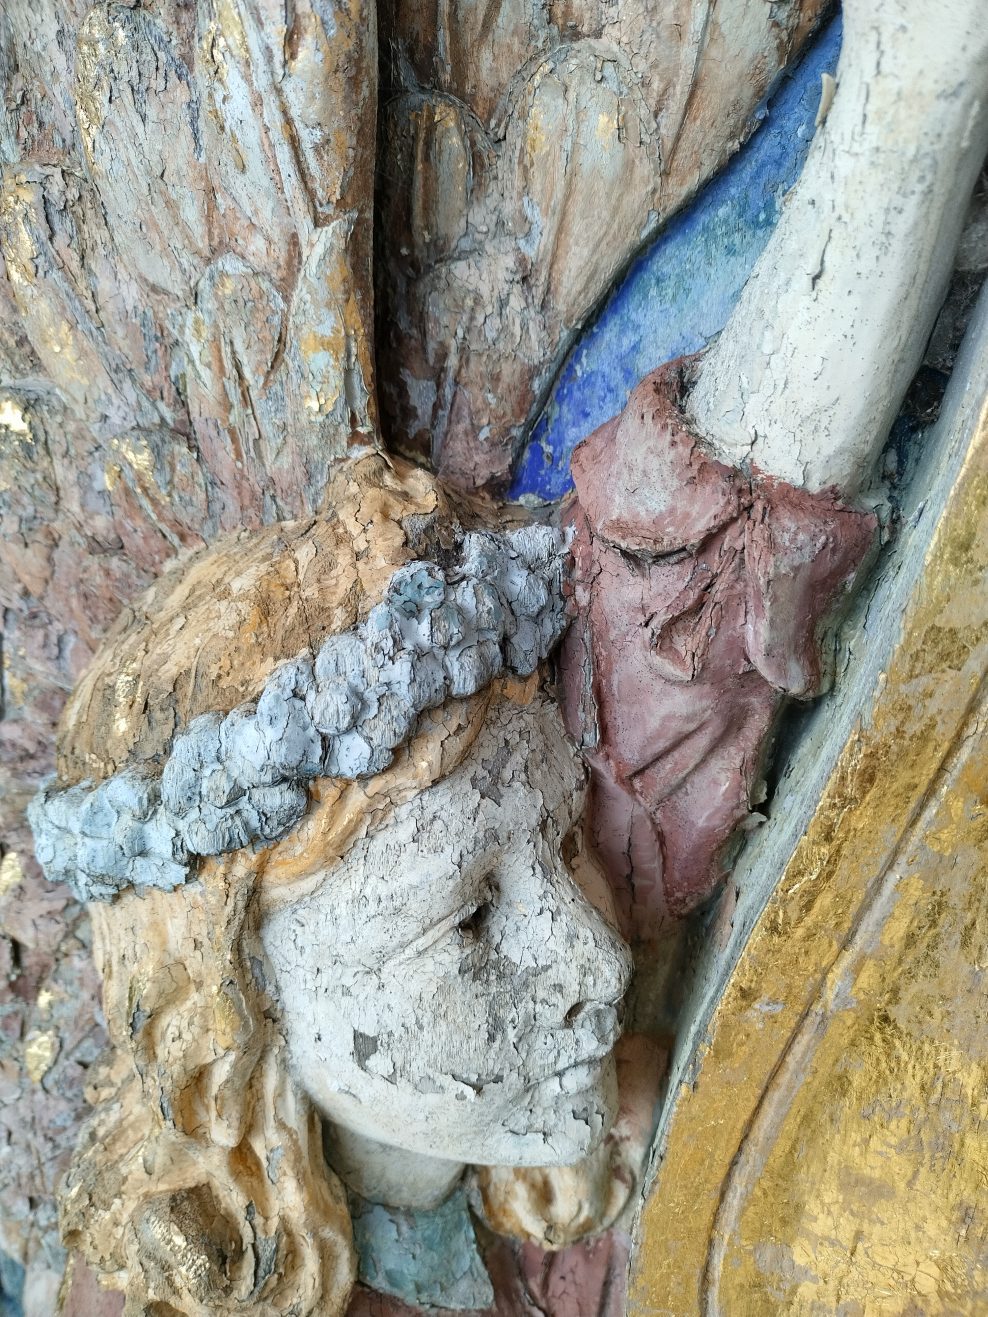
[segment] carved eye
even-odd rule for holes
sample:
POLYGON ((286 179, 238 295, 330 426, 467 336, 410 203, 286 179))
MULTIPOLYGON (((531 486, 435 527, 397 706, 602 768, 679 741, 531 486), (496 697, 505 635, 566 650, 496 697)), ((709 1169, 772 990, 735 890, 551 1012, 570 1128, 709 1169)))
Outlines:
POLYGON ((492 907, 490 901, 485 901, 457 925, 457 932, 466 939, 477 939, 482 932, 492 907))
POLYGON ((476 940, 483 934, 493 909, 494 899, 497 890, 495 883, 491 882, 486 885, 486 892, 482 901, 464 918, 457 925, 457 931, 465 941, 476 940))

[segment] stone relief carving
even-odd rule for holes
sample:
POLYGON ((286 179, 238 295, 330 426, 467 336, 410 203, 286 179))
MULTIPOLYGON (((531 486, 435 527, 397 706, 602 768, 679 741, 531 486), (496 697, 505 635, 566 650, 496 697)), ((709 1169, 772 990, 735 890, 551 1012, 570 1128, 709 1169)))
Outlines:
POLYGON ((514 0, 484 10, 470 4, 412 4, 391 0, 381 7, 383 112, 378 200, 381 228, 404 239, 383 244, 376 272, 382 409, 388 435, 405 448, 428 456, 448 482, 460 488, 506 484, 530 419, 580 328, 641 244, 719 168, 743 138, 779 71, 797 56, 826 6, 818 0, 784 1, 762 10, 744 4, 554 3, 539 8, 514 0))
POLYGON ((730 847, 764 795, 762 773, 774 724, 786 697, 809 698, 826 686, 823 639, 889 512, 875 465, 943 300, 969 197, 988 150, 988 48, 977 6, 917 7, 906 0, 876 9, 847 0, 836 94, 821 101, 821 125, 796 187, 723 332, 705 354, 661 368, 634 390, 623 413, 588 437, 572 456, 578 622, 566 640, 563 657, 568 725, 588 751, 595 771, 590 825, 598 851, 617 883, 626 934, 647 949, 667 912, 680 916, 711 894, 729 870, 730 847), (912 99, 913 72, 921 66, 929 99, 912 99))
POLYGON ((307 803, 305 782, 321 775, 346 779, 373 775, 387 768, 396 749, 410 736, 419 715, 451 698, 476 694, 504 670, 529 676, 553 648, 563 630, 562 536, 545 527, 525 527, 501 536, 484 531, 466 535, 461 560, 447 572, 433 562, 413 561, 393 574, 383 599, 359 626, 325 641, 314 658, 307 652, 280 664, 257 697, 228 712, 201 713, 175 735, 160 774, 130 767, 98 784, 41 792, 29 809, 38 857, 50 882, 66 881, 79 900, 107 899, 127 886, 173 888, 186 879, 193 857, 220 854, 278 838, 302 817, 307 803))
MULTIPOLYGON (((488 313, 471 316, 469 397, 482 450, 450 464, 472 486, 504 466, 554 360, 643 235, 689 196, 752 128, 764 87, 808 37, 820 5, 799 0, 752 24, 744 0, 725 6, 683 5, 654 42, 649 15, 504 12, 490 25, 465 12, 416 35, 415 16, 358 5, 332 10, 300 0, 287 8, 246 0, 134 6, 13 2, 0 14, 0 73, 11 94, 0 113, 0 406, 4 695, 2 724, 3 923, 11 1047, 3 1121, 7 1158, 0 1247, 26 1269, 25 1294, 48 1317, 64 1266, 54 1223, 54 1190, 75 1139, 85 1076, 101 1041, 85 918, 64 885, 45 886, 34 863, 23 807, 53 765, 54 726, 67 694, 82 679, 65 721, 102 729, 79 762, 60 764, 59 783, 102 782, 127 768, 119 729, 84 702, 95 678, 82 676, 115 620, 180 551, 199 548, 236 529, 309 516, 324 503, 329 475, 348 449, 375 444, 378 426, 374 356, 408 327, 403 306, 382 300, 375 346, 371 290, 372 210, 443 265, 461 197, 471 208, 461 279, 440 292, 440 320, 457 321, 464 287, 490 289, 488 313), (404 186, 408 115, 419 93, 432 104, 427 69, 439 48, 451 54, 450 74, 437 70, 439 110, 454 122, 444 160, 461 160, 456 125, 487 123, 493 152, 471 154, 461 192, 442 185, 435 194, 453 221, 435 223, 423 189, 404 186), (566 179, 567 221, 528 255, 515 212, 555 208, 542 164, 553 156, 566 179), (378 53, 400 51, 398 73, 380 108, 395 130, 375 160, 378 53), (603 185, 628 196, 617 221, 581 200, 603 185), (539 69, 527 67, 526 28, 540 51, 539 69), (758 67, 742 97, 732 70, 758 67), (442 25, 474 34, 451 47, 442 25), (84 1029, 77 1001, 93 1016, 84 1029), (552 131, 537 129, 550 108, 552 131)), ((534 1168, 502 1193, 499 1221, 540 1242, 561 1244, 580 1232, 534 1168)), ((260 693, 270 673, 253 669, 249 650, 203 632, 201 668, 237 652, 244 687, 229 682, 190 717, 228 710, 260 693)), ((173 707, 190 674, 167 664, 169 692, 148 706, 138 763, 153 761, 183 722, 173 707)), ((390 385, 448 394, 446 383, 425 380, 402 343, 387 371, 390 385)), ((600 1167, 580 1188, 590 1224, 615 1215, 600 1167)), ((431 369, 439 373, 443 334, 426 323, 431 369)), ((386 234, 376 242, 380 270, 399 248, 386 234)), ((497 1170, 484 1174, 486 1210, 495 1212, 497 1170)), ((313 646, 301 627, 282 659, 313 646)), ((106 817, 86 846, 93 859, 106 817)), ((130 846, 154 850, 130 828, 130 846)), ((409 296, 416 318, 428 302, 409 296)), ((124 664, 120 692, 135 678, 124 664)))
POLYGON ((316 891, 303 901, 274 910, 262 924, 262 941, 274 972, 294 1069, 320 1110, 355 1141, 341 1137, 340 1167, 366 1198, 407 1206, 425 1205, 408 1160, 397 1175, 386 1150, 368 1147, 369 1140, 443 1161, 440 1197, 459 1173, 455 1163, 544 1166, 573 1164, 593 1149, 612 1125, 617 1106, 612 1053, 619 1033, 617 1009, 631 973, 628 951, 575 886, 562 852, 580 821, 584 789, 583 767, 565 737, 557 707, 540 695, 525 704, 496 699, 463 757, 447 752, 446 775, 419 791, 370 835, 354 843, 316 891), (333 929, 330 955, 312 930, 333 929))
MULTIPOLYGON (((615 1222, 638 1189, 659 1068, 632 1038, 616 1088, 619 1012, 632 961, 613 919, 644 961, 655 925, 702 904, 723 877, 731 843, 758 801, 768 737, 785 698, 816 695, 828 679, 822 638, 887 518, 867 482, 940 301, 970 188, 988 145, 984 46, 971 5, 923 12, 902 0, 881 16, 849 3, 839 90, 786 215, 722 338, 703 358, 662 368, 575 455, 571 574, 560 531, 527 523, 495 530, 491 507, 454 509, 432 477, 366 452, 377 431, 369 331, 369 166, 354 143, 368 124, 373 61, 355 9, 337 39, 308 8, 291 19, 228 5, 204 23, 210 152, 217 156, 219 242, 204 212, 199 112, 181 42, 146 12, 95 7, 79 26, 76 83, 85 185, 31 163, 4 193, 5 252, 32 353, 59 382, 63 402, 132 468, 161 466, 160 407, 184 408, 208 462, 212 538, 248 508, 250 529, 182 559, 111 628, 62 714, 56 777, 31 810, 40 861, 88 902, 112 1052, 93 1084, 95 1102, 62 1192, 62 1237, 138 1313, 345 1312, 362 1252, 364 1279, 383 1279, 389 1231, 410 1268, 433 1228, 460 1260, 454 1286, 411 1281, 404 1297, 476 1308, 495 1301, 467 1212, 491 1229, 556 1248, 615 1222), (37 252, 58 264, 38 218, 53 196, 87 214, 95 188, 134 286, 156 289, 144 347, 160 333, 175 357, 155 391, 119 344, 106 344, 63 268, 32 301, 37 252), (145 129, 110 91, 131 54, 144 97, 162 68, 187 180, 179 192, 145 129), (356 125, 330 158, 304 85, 332 49, 356 125), (883 272, 848 315, 846 273, 862 263, 887 272, 887 249, 902 254, 898 284, 883 272), (174 236, 141 259, 134 195, 174 236), (253 104, 265 105, 242 171, 227 149, 253 104), (247 223, 266 167, 282 177, 280 205, 247 223), (562 633, 564 583, 574 623, 560 652, 561 708, 545 664, 562 633), (49 330, 63 311, 77 370, 69 379, 49 330), (137 172, 115 167, 116 140, 143 142, 137 172), (863 159, 895 183, 868 205, 863 159), (942 113, 908 100, 920 66, 942 113), (897 159, 909 127, 929 127, 916 160, 897 159), (301 521, 287 520, 298 470, 281 459, 297 439, 301 521), (590 764, 589 847, 581 826, 586 773, 574 745, 590 764), (256 442, 245 475, 238 430, 249 420, 256 442), (263 307, 249 332, 243 308, 263 307)), ((463 487, 499 481, 554 360, 634 244, 657 222, 656 127, 626 135, 646 40, 633 24, 619 35, 634 57, 603 58, 600 15, 565 54, 552 40, 516 88, 529 154, 512 197, 513 146, 490 151, 499 185, 484 202, 427 190, 421 164, 468 177, 462 127, 475 84, 413 92, 417 56, 405 12, 392 15, 405 89, 386 112, 385 160, 415 148, 416 185, 385 197, 382 214, 413 196, 412 239, 434 244, 410 274, 401 248, 382 261, 391 425, 413 452, 429 428, 442 474, 463 487), (575 182, 546 237, 554 193, 533 201, 537 131, 573 90, 573 145, 602 96, 618 105, 615 131, 598 116, 608 159, 569 150, 565 169, 628 181, 620 222, 575 284, 572 234, 585 226, 575 182), (468 229, 485 240, 452 251, 468 229)), ((696 152, 664 205, 675 205, 725 154, 724 139, 696 152)), ((708 114, 691 78, 667 140, 678 145, 708 114)), ((793 7, 774 56, 799 43, 815 6, 793 7)), ((200 537, 180 526, 152 561, 200 537)))
POLYGON ((678 362, 653 374, 632 394, 624 413, 585 441, 573 455, 577 618, 565 641, 562 659, 568 725, 593 764, 594 786, 590 828, 611 875, 635 876, 627 888, 626 919, 645 937, 667 910, 681 917, 716 891, 730 866, 724 853, 762 794, 768 736, 786 696, 810 698, 822 688, 821 631, 848 590, 878 527, 874 514, 842 504, 833 493, 815 496, 783 482, 747 475, 714 459, 681 412, 688 366, 678 362))
MULTIPOLYGON (((234 537, 172 569, 113 633, 69 705, 58 749, 62 776, 109 774, 38 798, 39 853, 89 899, 112 1053, 63 1191, 62 1235, 137 1313, 158 1302, 185 1313, 343 1311, 356 1275, 350 1219, 341 1179, 360 1203, 429 1210, 448 1200, 468 1166, 563 1168, 570 1227, 558 1242, 603 1226, 622 1208, 632 1185, 616 1142, 595 1158, 618 1110, 614 1051, 631 955, 610 923, 606 883, 583 850, 581 822, 586 776, 554 699, 540 690, 536 669, 562 630, 561 532, 538 526, 464 533, 429 477, 368 456, 339 476, 327 516, 234 537), (221 717, 204 711, 255 691, 264 672, 263 695, 221 717), (574 1168, 587 1158, 587 1179, 608 1181, 598 1204, 574 1168), (340 743, 360 734, 360 752, 345 759, 340 743), (302 636, 316 661, 289 657, 302 636)), ((516 1192, 506 1170, 471 1184, 477 1212, 491 1221, 516 1192)), ((493 1297, 478 1255, 473 1293, 493 1297)))

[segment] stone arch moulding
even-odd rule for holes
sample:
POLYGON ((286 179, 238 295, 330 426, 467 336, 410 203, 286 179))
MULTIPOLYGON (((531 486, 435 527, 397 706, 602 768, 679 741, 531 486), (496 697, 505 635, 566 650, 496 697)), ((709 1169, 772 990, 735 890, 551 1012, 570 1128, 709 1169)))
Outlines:
POLYGON ((851 658, 840 701, 812 721, 782 770, 777 795, 783 803, 802 779, 810 802, 752 845, 734 877, 740 896, 707 947, 692 984, 646 1197, 637 1222, 629 1306, 631 1315, 862 1311, 978 1311, 988 1295, 980 1170, 972 1151, 981 1125, 987 1046, 980 985, 986 955, 985 868, 988 863, 984 760, 988 660, 988 303, 983 296, 935 432, 937 458, 928 458, 904 511, 902 539, 848 628, 851 658))

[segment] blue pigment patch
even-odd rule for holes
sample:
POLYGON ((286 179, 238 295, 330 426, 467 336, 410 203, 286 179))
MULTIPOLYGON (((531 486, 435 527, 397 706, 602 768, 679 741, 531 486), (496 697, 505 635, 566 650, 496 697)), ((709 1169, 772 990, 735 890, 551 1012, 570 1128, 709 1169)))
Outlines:
POLYGON ((459 1188, 437 1208, 429 1211, 400 1210, 366 1202, 351 1194, 354 1236, 359 1262, 359 1280, 376 1290, 399 1298, 409 1304, 453 1310, 487 1309, 494 1301, 493 1288, 479 1252, 464 1190, 459 1188))
POLYGON ((22 1305, 25 1275, 24 1266, 6 1254, 0 1253, 0 1317, 23 1317, 23 1309, 22 1305))
POLYGON ((555 501, 571 489, 570 458, 575 445, 623 408, 632 390, 643 377, 667 361, 702 349, 723 327, 778 219, 783 199, 799 175, 812 138, 821 89, 821 73, 834 73, 841 44, 840 17, 829 22, 792 73, 785 75, 759 112, 761 123, 748 142, 688 208, 673 218, 645 253, 639 257, 568 356, 518 465, 508 497, 555 501))

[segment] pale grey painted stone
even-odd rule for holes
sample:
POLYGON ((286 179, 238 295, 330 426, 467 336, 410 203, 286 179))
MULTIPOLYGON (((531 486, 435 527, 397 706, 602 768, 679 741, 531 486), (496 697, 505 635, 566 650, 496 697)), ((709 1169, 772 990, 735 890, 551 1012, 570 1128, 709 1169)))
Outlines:
POLYGON ((946 290, 970 194, 988 149, 988 31, 983 0, 844 0, 844 37, 833 104, 817 131, 802 175, 720 338, 707 353, 688 407, 699 431, 722 458, 733 465, 755 464, 761 471, 815 492, 835 486, 847 496, 867 487, 874 465, 924 351, 946 290))
POLYGON ((373 831, 355 841, 314 892, 266 911, 261 930, 296 1079, 332 1127, 340 1155, 330 1158, 348 1184, 362 1194, 406 1206, 430 1206, 437 1173, 445 1184, 456 1164, 570 1165, 597 1147, 614 1120, 616 1095, 613 1048, 619 1032, 618 1005, 631 975, 628 948, 577 886, 561 851, 582 814, 586 771, 564 731, 559 706, 541 694, 527 706, 497 701, 463 761, 451 773, 401 804, 373 831), (395 1149, 403 1154, 402 1184, 394 1184, 395 1149))

